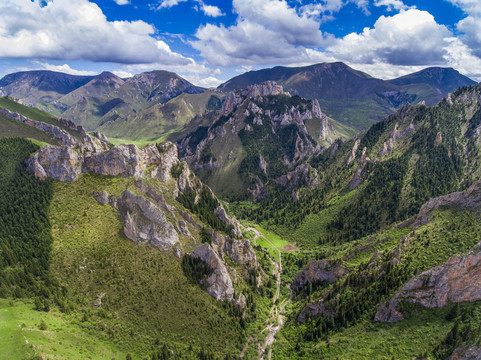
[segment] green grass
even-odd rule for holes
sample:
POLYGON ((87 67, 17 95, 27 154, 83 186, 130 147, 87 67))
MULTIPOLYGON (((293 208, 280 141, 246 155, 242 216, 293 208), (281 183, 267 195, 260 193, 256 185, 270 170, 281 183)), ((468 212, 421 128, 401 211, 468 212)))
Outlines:
POLYGON ((56 141, 49 138, 46 134, 39 130, 35 129, 15 120, 7 118, 0 114, 0 138, 7 137, 20 137, 33 139, 39 143, 44 144, 59 145, 56 141))
POLYGON ((0 97, 0 106, 13 112, 17 112, 21 114, 34 120, 54 125, 58 125, 58 124, 53 116, 49 114, 38 109, 26 106, 18 103, 14 101, 7 97, 0 97))
POLYGON ((317 214, 311 214, 306 217, 301 225, 296 230, 292 232, 291 238, 296 240, 301 246, 308 247, 317 247, 320 239, 321 241, 329 235, 328 225, 338 216, 339 212, 344 208, 345 204, 355 197, 357 190, 355 190, 341 196, 337 196, 329 201, 328 205, 317 214))
MULTIPOLYGON (((191 345, 198 350, 203 344, 219 354, 236 354, 243 343, 244 335, 236 320, 228 314, 228 309, 209 295, 203 288, 190 282, 184 275, 181 266, 181 259, 176 258, 171 251, 162 252, 148 245, 139 245, 129 240, 122 234, 123 222, 118 211, 108 206, 101 206, 92 196, 92 191, 104 191, 119 196, 127 188, 133 189, 133 179, 104 177, 84 174, 77 181, 70 183, 58 183, 50 210, 54 243, 52 270, 69 289, 69 297, 74 300, 78 313, 87 315, 86 328, 99 330, 99 336, 119 344, 120 349, 144 356, 152 349, 155 340, 185 347, 191 345), (91 307, 92 303, 100 293, 106 293, 101 310, 91 307)), ((194 245, 191 239, 182 237, 184 252, 190 252, 194 245)), ((198 236, 198 230, 190 228, 191 233, 198 236)), ((167 185, 158 182, 160 187, 167 185)))
POLYGON ((49 359, 100 359, 125 359, 125 354, 116 347, 114 343, 99 339, 97 335, 84 329, 81 324, 72 317, 53 310, 47 313, 34 310, 33 304, 27 301, 10 301, 0 298, 0 359, 23 360, 32 357, 36 354, 49 359), (42 321, 47 325, 47 330, 41 330, 39 328, 42 321))
POLYGON ((289 339, 284 334, 280 336, 274 348, 273 358, 280 359, 320 358, 325 359, 404 359, 413 359, 419 356, 429 347, 433 347, 442 340, 452 327, 453 323, 444 320, 450 308, 422 310, 406 320, 395 324, 373 323, 366 319, 357 325, 334 334, 316 344, 310 343, 301 344, 302 351, 296 355, 289 353, 287 343, 289 339))
POLYGON ((35 121, 43 122, 52 125, 59 127, 66 131, 78 139, 82 139, 80 135, 77 131, 69 129, 65 127, 58 123, 55 117, 41 110, 23 105, 16 102, 7 97, 0 97, 0 107, 7 109, 12 112, 17 112, 35 121))

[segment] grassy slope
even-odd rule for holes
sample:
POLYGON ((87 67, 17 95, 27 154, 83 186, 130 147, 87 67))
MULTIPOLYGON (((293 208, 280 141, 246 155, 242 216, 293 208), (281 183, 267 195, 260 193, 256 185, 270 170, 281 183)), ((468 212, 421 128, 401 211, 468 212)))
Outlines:
POLYGON ((35 139, 43 144, 47 143, 48 144, 57 145, 56 141, 49 138, 46 134, 39 130, 30 127, 18 121, 7 118, 0 114, 0 138, 5 137, 21 137, 35 139))
MULTIPOLYGON (((282 330, 275 347, 275 358, 300 358, 320 356, 327 359, 343 358, 348 359, 385 359, 393 356, 397 359, 410 359, 434 348, 453 326, 453 322, 449 322, 444 319, 451 308, 429 310, 415 309, 410 317, 403 321, 395 324, 378 324, 371 321, 376 311, 376 307, 365 313, 357 324, 329 334, 318 341, 306 341, 296 350, 295 343, 301 341, 310 324, 297 324, 295 320, 299 310, 307 303, 305 299, 291 305, 291 318, 282 330)), ((340 245, 328 244, 321 247, 320 251, 329 258, 341 260, 344 267, 353 271, 359 266, 368 263, 375 251, 387 253, 399 244, 403 237, 409 237, 409 246, 402 253, 411 259, 410 267, 418 273, 444 263, 454 254, 465 253, 481 240, 481 225, 479 221, 479 214, 448 209, 437 211, 432 222, 414 231, 408 228, 400 229, 395 226, 371 236, 349 243, 340 245)), ((322 291, 310 296, 311 301, 321 295, 322 291)))
POLYGON ((115 121, 106 123, 100 126, 99 130, 110 137, 128 139, 136 141, 154 141, 179 132, 197 115, 201 115, 206 112, 207 104, 212 95, 223 97, 213 91, 209 91, 199 94, 182 94, 164 104, 156 104, 146 109, 141 110, 133 115, 129 115, 127 119, 121 118, 115 121))
POLYGON ((27 301, 11 301, 0 299, 0 359, 21 360, 31 357, 35 354, 48 355, 48 359, 70 359, 74 360, 89 359, 109 360, 114 359, 125 359, 125 354, 121 351, 111 342, 99 339, 97 335, 83 328, 83 324, 74 318, 52 310, 48 313, 33 310, 33 305, 27 301), (42 321, 46 324, 47 330, 41 330, 40 325, 42 321))
MULTIPOLYGON (((84 174, 78 181, 67 184, 58 183, 51 208, 51 217, 54 239, 53 271, 69 286, 70 294, 77 302, 79 317, 83 312, 87 317, 87 328, 100 330, 100 336, 120 345, 123 350, 143 354, 151 349, 156 339, 171 344, 192 345, 195 349, 204 345, 221 354, 238 352, 244 337, 241 330, 222 303, 216 302, 203 288, 189 282, 183 274, 180 262, 171 252, 161 252, 147 245, 138 245, 125 238, 122 233, 123 222, 118 212, 109 206, 103 207, 94 200, 91 190, 104 191, 119 196, 125 188, 132 188, 132 179, 99 177, 84 174), (101 309, 92 308, 91 303, 102 293, 106 293, 101 309), (87 266, 82 271, 78 266, 87 266)), ((184 252, 190 252, 194 245, 191 239, 182 238, 184 252)), ((172 189, 164 188, 165 194, 172 193, 172 189)), ((198 230, 190 229, 193 234, 198 234, 198 230)), ((166 184, 155 183, 160 188, 166 184)))
POLYGON ((55 117, 45 112, 38 109, 26 106, 18 103, 12 100, 7 97, 0 97, 0 106, 13 112, 17 112, 33 120, 43 122, 49 124, 54 125, 63 129, 69 133, 76 138, 80 138, 80 134, 76 131, 68 129, 61 125, 57 122, 55 117))

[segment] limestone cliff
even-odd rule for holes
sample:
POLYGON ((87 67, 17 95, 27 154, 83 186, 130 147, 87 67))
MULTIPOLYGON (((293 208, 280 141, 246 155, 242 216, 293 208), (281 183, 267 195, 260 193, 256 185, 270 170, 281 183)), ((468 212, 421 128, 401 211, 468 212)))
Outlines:
POLYGON ((84 154, 78 153, 74 148, 67 146, 58 147, 50 145, 42 147, 37 153, 28 160, 27 164, 30 172, 42 178, 48 177, 63 181, 75 181, 82 172, 90 172, 101 175, 120 176, 132 176, 137 178, 158 177, 165 181, 169 179, 171 167, 179 162, 175 145, 169 143, 164 145, 165 151, 161 154, 155 145, 149 145, 142 150, 131 144, 124 144, 116 146, 107 151, 101 152, 88 152, 84 154), (39 176, 44 172, 46 176, 39 176))
POLYGON ((153 246, 163 250, 169 250, 179 243, 179 237, 173 225, 167 221, 166 217, 161 208, 144 197, 136 195, 131 190, 125 190, 121 198, 107 195, 103 193, 96 196, 97 200, 105 205, 107 202, 121 213, 125 222, 123 230, 126 237, 133 241, 143 243, 149 243, 153 246))

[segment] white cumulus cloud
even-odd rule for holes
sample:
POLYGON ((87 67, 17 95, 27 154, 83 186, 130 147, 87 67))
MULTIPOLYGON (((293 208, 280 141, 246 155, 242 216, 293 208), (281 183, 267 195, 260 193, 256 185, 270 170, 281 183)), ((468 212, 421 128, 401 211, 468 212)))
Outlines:
POLYGON ((408 9, 408 5, 407 7, 401 0, 374 0, 374 6, 378 7, 385 6, 387 7, 388 11, 398 10, 404 10, 408 9))
POLYGON ((7 58, 36 58, 69 60, 78 59, 100 62, 133 63, 143 63, 186 64, 190 62, 181 55, 171 51, 168 45, 154 37, 155 27, 143 21, 108 21, 100 8, 88 0, 54 0, 42 7, 39 0, 32 1, 2 0, 0 4, 0 57, 7 58))
POLYGON ((53 71, 65 73, 73 75, 97 75, 98 73, 94 71, 79 70, 73 69, 67 64, 59 65, 55 65, 43 62, 37 62, 37 63, 40 67, 40 69, 53 71))
POLYGON ((162 0, 156 8, 157 9, 159 10, 163 8, 169 8, 178 5, 179 3, 189 1, 187 0, 162 0))
POLYGON ((113 1, 119 5, 126 5, 130 3, 130 0, 115 0, 113 1))
POLYGON ((207 24, 199 27, 195 34, 196 39, 190 43, 194 46, 208 62, 215 65, 226 66, 278 63, 286 63, 299 60, 299 57, 306 56, 305 46, 318 46, 326 44, 326 39, 319 29, 320 25, 319 19, 310 15, 315 10, 306 8, 299 12, 285 1, 277 0, 233 0, 233 7, 238 16, 236 24, 227 27, 223 25, 207 24))
POLYGON ((328 50, 342 59, 350 62, 367 64, 376 62, 412 66, 417 65, 440 64, 444 62, 443 56, 446 52, 445 48, 448 44, 446 38, 452 35, 446 26, 438 24, 430 13, 414 9, 410 9, 390 17, 382 16, 376 21, 373 28, 365 28, 362 33, 352 33, 337 41, 335 45, 331 46, 328 50))
POLYGON ((205 3, 201 2, 200 3, 201 9, 204 13, 206 15, 212 17, 218 17, 226 15, 221 11, 219 7, 211 5, 206 5, 205 3))

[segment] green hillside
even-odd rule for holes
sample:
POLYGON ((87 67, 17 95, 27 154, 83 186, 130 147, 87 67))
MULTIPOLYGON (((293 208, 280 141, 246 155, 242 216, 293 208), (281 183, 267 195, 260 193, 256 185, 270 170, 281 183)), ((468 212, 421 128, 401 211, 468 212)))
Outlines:
MULTIPOLYGON (((95 152, 72 147, 67 151, 40 145, 55 144, 43 133, 0 115, 0 359, 206 359, 210 360, 245 359, 447 359, 453 354, 471 353, 478 355, 481 344, 481 300, 478 286, 481 282, 481 155, 481 86, 469 86, 455 91, 435 106, 407 105, 348 140, 354 131, 343 123, 324 117, 314 101, 284 94, 248 97, 241 92, 229 95, 233 110, 226 116, 216 115, 227 108, 219 92, 185 93, 137 112, 144 125, 136 129, 129 120, 117 130, 143 143, 168 137, 179 141, 179 151, 214 192, 192 173, 187 163, 178 161, 174 144, 157 144, 141 149, 126 145, 95 152), (27 160, 36 153, 36 172, 55 178, 66 171, 77 169, 76 181, 39 180, 27 172, 27 160), (174 243, 164 249, 161 237, 174 235, 174 243), (234 212, 241 220, 240 224, 229 213, 234 212)), ((53 116, 0 97, 0 107, 58 126, 53 116)), ((428 94, 425 72, 404 81, 428 94)), ((351 73, 370 82, 367 74, 351 73)))

